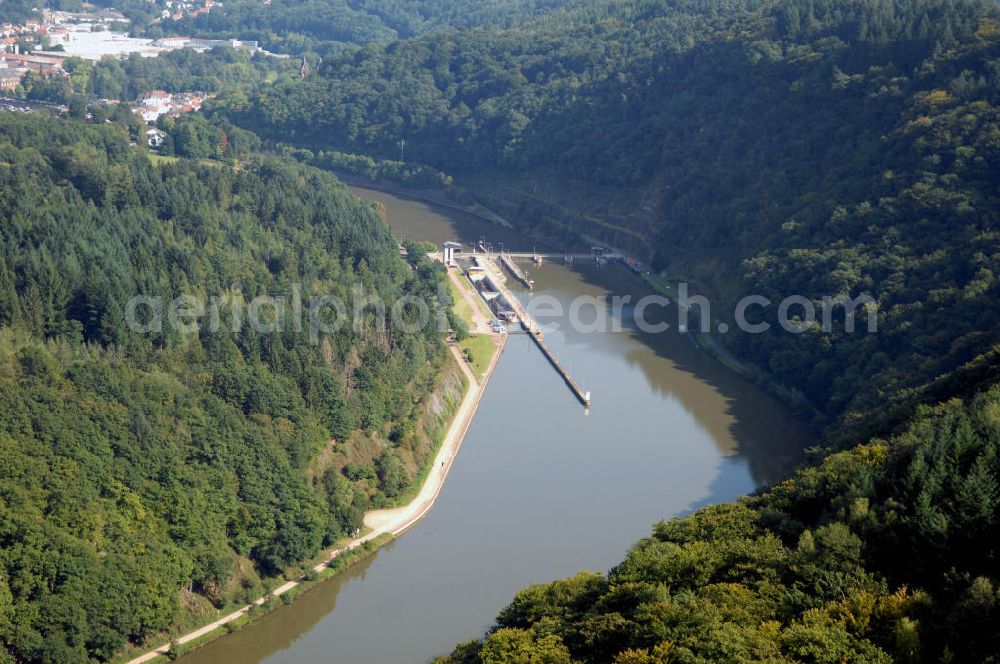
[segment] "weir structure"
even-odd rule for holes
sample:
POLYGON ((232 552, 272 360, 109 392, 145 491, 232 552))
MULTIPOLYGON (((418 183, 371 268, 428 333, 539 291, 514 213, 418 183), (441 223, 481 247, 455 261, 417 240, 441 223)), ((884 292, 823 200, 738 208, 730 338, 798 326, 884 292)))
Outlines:
POLYGON ((612 262, 626 259, 622 254, 612 252, 608 252, 600 254, 590 253, 552 253, 530 252, 503 252, 500 256, 510 259, 531 259, 538 263, 545 261, 557 261, 562 260, 567 262, 592 260, 612 262))
POLYGON ((521 285, 530 290, 533 288, 533 281, 529 279, 515 263, 512 259, 505 254, 499 254, 499 262, 521 285))

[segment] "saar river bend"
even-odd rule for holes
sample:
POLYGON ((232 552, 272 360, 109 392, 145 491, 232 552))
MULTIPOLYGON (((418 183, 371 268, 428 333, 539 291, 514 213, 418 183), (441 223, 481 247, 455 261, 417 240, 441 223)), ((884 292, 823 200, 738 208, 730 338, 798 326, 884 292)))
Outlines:
MULTIPOLYGON (((653 523, 709 503, 730 500, 778 477, 798 459, 795 451, 806 442, 807 431, 780 403, 694 348, 685 336, 671 332, 651 336, 637 331, 625 307, 621 332, 582 334, 563 328, 546 334, 549 345, 594 399, 588 414, 526 336, 512 335, 434 510, 414 528, 367 560, 241 631, 224 637, 182 659, 187 664, 269 662, 359 664, 422 663, 450 650, 457 642, 482 636, 497 612, 525 585, 571 575, 580 570, 605 570, 621 560, 631 543, 648 533, 653 523)), ((410 239, 475 241, 484 235, 514 250, 532 250, 531 241, 465 214, 369 190, 355 189, 355 194, 384 202, 394 234, 410 239)), ((631 295, 636 299, 649 292, 644 284, 620 265, 526 265, 536 283, 532 296, 551 295, 567 305, 577 295, 631 295)))

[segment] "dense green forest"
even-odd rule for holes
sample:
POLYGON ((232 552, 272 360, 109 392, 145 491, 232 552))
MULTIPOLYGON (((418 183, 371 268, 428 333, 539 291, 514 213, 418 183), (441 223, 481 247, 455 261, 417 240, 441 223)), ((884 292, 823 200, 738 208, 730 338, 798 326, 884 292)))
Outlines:
POLYGON ((405 158, 451 175, 468 193, 520 197, 510 206, 518 223, 547 238, 581 237, 626 245, 664 275, 685 276, 715 295, 717 317, 740 295, 759 292, 775 302, 797 293, 819 305, 823 296, 870 296, 878 303, 877 330, 824 332, 816 324, 797 335, 779 329, 770 309, 771 332, 721 337, 740 357, 763 368, 827 429, 820 442, 848 447, 878 434, 886 437, 829 457, 761 495, 660 525, 609 575, 589 574, 524 590, 500 615, 486 639, 461 646, 444 662, 457 662, 997 661, 996 536, 1000 391, 987 387, 998 378, 1000 234, 1000 13, 993 1, 850 2, 843 0, 710 1, 624 0, 569 8, 500 30, 473 28, 327 55, 317 74, 219 98, 209 112, 272 141, 298 145, 309 163, 331 154, 330 167, 349 169, 362 153, 377 161, 405 158), (562 204, 587 187, 634 189, 652 210, 615 228, 532 200, 532 177, 547 178, 544 189, 567 188, 562 204), (515 182, 510 191, 476 191, 484 180, 515 182))
POLYGON ((436 664, 540 664, 581 663, 650 664, 751 662, 839 664, 846 662, 995 662, 1000 654, 1000 574, 997 524, 1000 517, 1000 389, 995 388, 965 403, 955 399, 934 408, 923 407, 903 433, 829 456, 819 466, 803 469, 764 493, 659 524, 609 574, 588 573, 522 590, 497 617, 497 627, 483 641, 464 644, 436 664))
POLYGON ((437 303, 442 274, 428 263, 406 266, 378 213, 324 172, 277 158, 246 154, 236 167, 219 160, 155 160, 129 144, 127 128, 114 123, 93 126, 45 115, 0 114, 0 533, 0 660, 59 662, 106 660, 128 641, 136 642, 175 623, 182 610, 247 600, 260 594, 262 582, 360 527, 364 510, 387 504, 404 493, 431 453, 440 422, 424 416, 423 398, 439 382, 443 345, 436 325, 405 334, 371 306, 359 312, 356 323, 312 337, 309 324, 265 317, 275 331, 234 324, 185 332, 171 325, 139 331, 126 324, 128 299, 136 295, 164 298, 229 296, 220 320, 257 296, 332 295, 352 304, 355 290, 390 303, 404 294, 437 303))
POLYGON ((0 13, 5 21, 13 23, 19 23, 33 17, 32 10, 35 4, 27 0, 0 0, 0 13))
MULTIPOLYGON (((628 248, 662 275, 689 279, 713 297, 713 314, 726 321, 739 295, 868 297, 878 302, 878 332, 807 330, 790 335, 766 312, 771 332, 717 337, 743 360, 761 367, 824 431, 825 458, 764 493, 661 524, 607 575, 590 573, 521 591, 484 640, 462 645, 443 662, 1000 662, 997 541, 1000 420, 1000 284, 1000 13, 994 0, 655 0, 471 2, 234 0, 216 11, 169 25, 179 33, 258 39, 267 48, 324 59, 301 79, 297 64, 229 50, 92 62, 70 59, 66 78, 25 77, 24 95, 67 103, 75 120, 0 115, 0 660, 70 662, 105 658, 190 614, 256 597, 273 577, 359 527, 363 512, 404 497, 428 456, 444 413, 428 418, 425 396, 440 388, 445 359, 439 332, 382 331, 376 314, 314 342, 290 323, 274 335, 222 328, 222 334, 136 333, 124 324, 129 296, 225 295, 244 303, 259 295, 332 294, 349 301, 356 283, 388 300, 409 294, 445 305, 440 272, 423 260, 407 267, 375 209, 356 200, 324 169, 348 171, 508 203, 516 222, 543 238, 594 240, 628 248), (144 128, 124 105, 94 105, 94 97, 128 100, 152 88, 219 93, 201 113, 161 121, 169 139, 158 156, 142 149, 144 128), (534 194, 563 189, 562 203, 587 189, 631 191, 644 211, 599 223, 534 194), (509 192, 483 187, 503 180, 509 192)), ((123 5, 140 26, 154 14, 146 2, 123 5)), ((4 0, 15 14, 31 8, 4 0)))
POLYGON ((382 43, 450 29, 483 26, 497 28, 549 15, 563 8, 586 4, 584 0, 436 0, 429 2, 425 0, 277 0, 263 5, 257 0, 234 0, 208 13, 168 23, 152 25, 145 32, 152 37, 164 34, 194 35, 204 37, 254 39, 270 50, 296 54, 311 52, 323 55, 350 50, 359 45, 382 43))
POLYGON ((991 0, 922 0, 903 3, 785 0, 755 3, 622 0, 573 10, 501 31, 483 29, 452 32, 329 56, 315 76, 259 88, 254 95, 221 95, 213 112, 268 139, 321 149, 396 159, 404 140, 406 159, 445 171, 460 183, 513 175, 530 184, 532 176, 566 181, 569 193, 595 185, 647 193, 652 213, 619 232, 523 199, 520 221, 539 234, 587 235, 631 248, 667 274, 684 275, 710 286, 719 316, 743 293, 761 293, 776 302, 795 293, 819 304, 822 297, 871 295, 878 303, 878 335, 808 332, 792 336, 774 325, 768 334, 729 336, 721 340, 788 388, 821 425, 841 430, 863 429, 892 413, 904 418, 915 400, 933 401, 934 382, 956 374, 999 341, 995 312, 1000 305, 997 174, 1000 170, 1000 12, 991 0))

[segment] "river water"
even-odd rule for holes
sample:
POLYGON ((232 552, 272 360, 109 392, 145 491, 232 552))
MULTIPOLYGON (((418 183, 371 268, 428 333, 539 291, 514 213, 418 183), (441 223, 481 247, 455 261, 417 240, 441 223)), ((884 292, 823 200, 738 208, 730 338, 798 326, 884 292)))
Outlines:
MULTIPOLYGON (((237 633, 224 637, 182 659, 187 664, 267 662, 362 664, 422 663, 449 651, 457 642, 480 637, 519 588, 585 570, 606 570, 621 560, 632 543, 650 532, 651 524, 706 504, 730 500, 778 478, 794 464, 809 433, 780 403, 694 348, 683 334, 650 335, 637 332, 625 307, 620 332, 583 334, 565 328, 546 331, 546 342, 594 399, 588 414, 526 335, 512 335, 434 509, 413 529, 369 559, 237 633)), ((408 239, 477 241, 483 236, 512 250, 532 250, 530 240, 463 213, 368 190, 354 189, 355 194, 385 203, 394 234, 408 239)), ((643 295, 649 292, 639 279, 620 266, 581 263, 526 266, 536 283, 533 294, 517 293, 527 301, 544 293, 566 304, 575 296, 643 295)))

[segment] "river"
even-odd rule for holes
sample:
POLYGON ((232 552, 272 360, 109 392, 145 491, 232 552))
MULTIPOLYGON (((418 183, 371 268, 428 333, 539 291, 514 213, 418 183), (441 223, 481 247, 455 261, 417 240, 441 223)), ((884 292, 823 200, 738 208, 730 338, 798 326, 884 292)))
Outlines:
MULTIPOLYGON (((640 334, 624 309, 622 332, 586 334, 563 329, 547 331, 545 340, 594 399, 587 413, 527 336, 512 335, 434 510, 411 530, 367 560, 239 632, 228 635, 183 658, 185 664, 268 662, 359 664, 422 663, 449 651, 457 642, 480 637, 503 606, 525 585, 568 576, 584 569, 605 570, 621 560, 632 543, 649 532, 653 523, 707 504, 730 500, 778 478, 799 459, 798 449, 807 441, 808 430, 767 394, 697 350, 684 334, 640 334)), ((411 239, 477 241, 482 235, 513 250, 531 250, 531 241, 465 213, 355 187, 355 194, 384 202, 394 234, 411 239)), ((582 263, 526 266, 536 283, 533 295, 518 291, 524 299, 549 294, 566 304, 577 295, 647 295, 647 286, 621 266, 582 263)))

